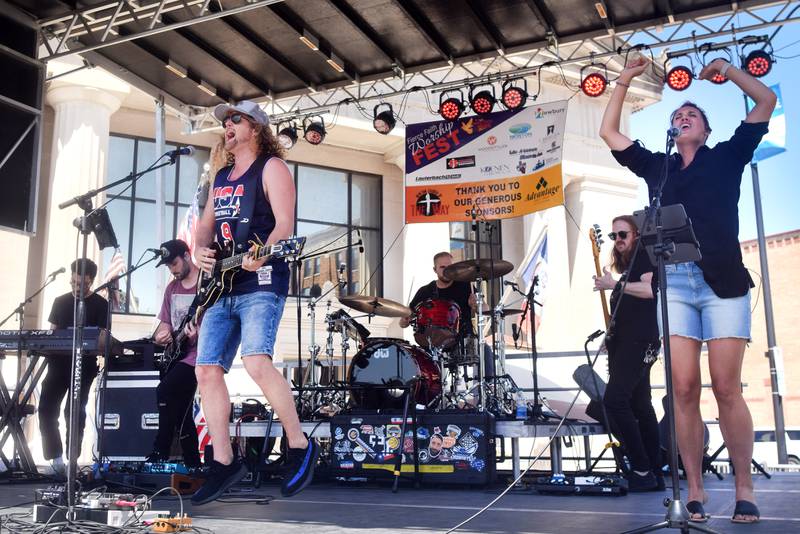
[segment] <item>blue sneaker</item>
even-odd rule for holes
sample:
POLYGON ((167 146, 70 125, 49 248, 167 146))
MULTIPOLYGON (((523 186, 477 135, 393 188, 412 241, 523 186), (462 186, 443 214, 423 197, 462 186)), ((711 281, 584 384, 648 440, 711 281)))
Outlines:
POLYGON ((289 448, 287 454, 286 474, 281 488, 281 492, 284 497, 290 497, 300 492, 312 481, 314 472, 319 455, 319 446, 314 439, 309 439, 307 449, 299 449, 289 448))

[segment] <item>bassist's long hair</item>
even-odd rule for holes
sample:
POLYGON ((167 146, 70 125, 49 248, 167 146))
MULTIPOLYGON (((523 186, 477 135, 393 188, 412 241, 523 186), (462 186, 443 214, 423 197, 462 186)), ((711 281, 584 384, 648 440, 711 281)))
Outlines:
MULTIPOLYGON (((630 265, 632 253, 635 248, 635 246, 629 248, 625 254, 620 253, 615 246, 612 248, 611 263, 611 269, 620 274, 627 270, 630 265)), ((633 230, 635 239, 639 239, 639 233, 637 225, 632 215, 622 215, 614 218, 612 224, 618 221, 624 221, 633 230)))

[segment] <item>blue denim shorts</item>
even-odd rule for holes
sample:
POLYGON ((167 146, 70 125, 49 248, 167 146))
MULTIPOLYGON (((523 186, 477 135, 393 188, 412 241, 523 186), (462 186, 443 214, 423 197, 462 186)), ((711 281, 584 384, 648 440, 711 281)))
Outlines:
POLYGON ((217 365, 222 367, 225 372, 229 371, 241 343, 241 357, 264 354, 272 357, 277 332, 282 315, 286 297, 273 292, 257 291, 248 294, 223 297, 207 310, 203 316, 198 345, 197 365, 217 365))
MULTIPOLYGON (((750 339, 751 320, 750 301, 750 292, 741 297, 723 298, 718 297, 704 279, 702 270, 694 263, 666 265, 667 293, 670 335, 676 335, 702 341, 724 338, 733 338, 750 339)), ((658 308, 658 323, 663 338, 660 302, 658 308)))

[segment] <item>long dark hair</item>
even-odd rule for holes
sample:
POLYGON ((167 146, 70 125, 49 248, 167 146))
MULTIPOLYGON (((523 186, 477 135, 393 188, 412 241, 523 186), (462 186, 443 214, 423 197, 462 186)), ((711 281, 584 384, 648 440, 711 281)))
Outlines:
MULTIPOLYGON (((612 270, 620 274, 627 270, 630 265, 632 255, 635 247, 630 247, 624 254, 619 252, 614 245, 612 250, 611 261, 611 266, 612 270)), ((614 218, 612 224, 618 221, 622 221, 628 224, 633 231, 636 239, 638 239, 639 231, 634 218, 630 215, 622 215, 614 218)))
MULTIPOLYGON (((278 157, 285 160, 285 152, 278 142, 276 137, 273 134, 270 127, 254 122, 248 118, 248 120, 255 131, 257 139, 257 153, 259 156, 264 155, 271 157, 278 157)), ((231 166, 235 160, 233 154, 226 152, 227 162, 231 166)))

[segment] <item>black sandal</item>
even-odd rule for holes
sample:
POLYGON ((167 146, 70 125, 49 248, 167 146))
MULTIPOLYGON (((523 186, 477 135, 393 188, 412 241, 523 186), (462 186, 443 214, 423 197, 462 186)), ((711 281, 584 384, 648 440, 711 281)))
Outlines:
POLYGON ((690 513, 689 522, 704 523, 709 519, 710 515, 705 512, 703 505, 700 501, 690 501, 685 505, 689 513, 690 513), (694 515, 700 515, 700 518, 693 518, 694 515))
POLYGON ((736 503, 731 522, 736 523, 749 524, 758 522, 760 518, 760 513, 758 507, 752 502, 744 500, 738 500, 736 503), (756 518, 752 520, 740 519, 736 519, 736 516, 753 516, 756 518))

